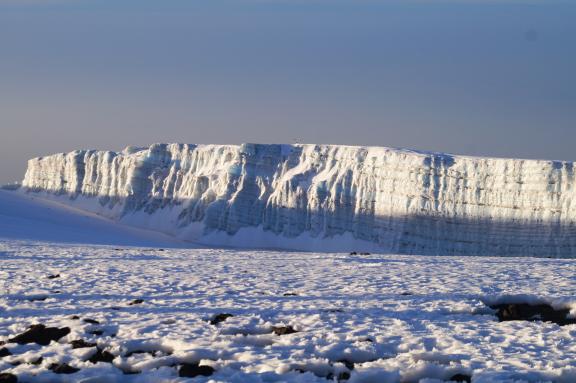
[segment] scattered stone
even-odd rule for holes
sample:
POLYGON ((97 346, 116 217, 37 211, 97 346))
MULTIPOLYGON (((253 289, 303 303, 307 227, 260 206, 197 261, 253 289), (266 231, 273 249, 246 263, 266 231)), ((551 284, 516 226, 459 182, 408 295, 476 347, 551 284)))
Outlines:
POLYGON ((351 376, 351 374, 349 372, 345 371, 341 372, 340 372, 337 377, 338 382, 343 381, 349 380, 351 376))
POLYGON ((100 324, 100 322, 96 320, 88 318, 84 318, 86 319, 83 319, 83 322, 91 324, 100 324))
POLYGON ((34 361, 30 362, 31 365, 38 365, 42 364, 43 360, 43 357, 40 357, 34 361))
POLYGON ((9 341, 14 343, 23 344, 34 343, 42 345, 47 345, 52 341, 57 341, 71 332, 69 327, 58 328, 54 327, 47 327, 43 324, 31 325, 28 330, 21 334, 9 340, 9 341))
POLYGON ((105 351, 99 348, 98 347, 96 353, 87 360, 94 364, 95 364, 99 362, 112 363, 113 359, 114 360, 115 356, 107 351, 105 351))
MULTIPOLYGON (((349 372, 348 371, 345 371, 341 372, 337 375, 336 380, 338 382, 346 381, 349 380, 351 376, 349 372)), ((325 378, 330 381, 334 381, 334 375, 333 373, 329 373, 325 378)))
POLYGON ((130 306, 133 305, 141 304, 145 301, 142 299, 136 299, 129 303, 130 306))
POLYGON ((53 279, 60 278, 60 274, 55 274, 54 275, 50 275, 46 278, 50 279, 53 279))
POLYGON ((101 330, 91 330, 93 331, 89 331, 88 334, 95 335, 95 336, 99 336, 103 335, 104 332, 101 330))
POLYGON ((6 347, 0 349, 0 358, 12 355, 12 354, 6 347))
POLYGON ((70 342, 72 349, 87 348, 94 347, 98 344, 94 343, 86 342, 86 341, 82 339, 77 339, 79 340, 74 340, 70 342))
POLYGON ((9 373, 0 373, 0 383, 17 383, 18 381, 18 379, 16 375, 9 373))
POLYGON ((123 374, 126 375, 132 375, 139 374, 142 372, 138 370, 122 370, 123 374))
POLYGON ((298 294, 296 293, 285 293, 282 295, 286 297, 293 296, 298 296, 298 294))
POLYGON ((56 374, 72 374, 77 372, 81 370, 79 369, 71 366, 65 363, 60 364, 54 363, 47 367, 56 374))
POLYGON ((77 315, 74 315, 70 317, 70 319, 74 320, 78 320, 81 318, 77 315))
POLYGON ((52 293, 55 294, 59 294, 62 292, 59 290, 53 290, 52 293))
POLYGON ((273 333, 280 336, 282 335, 286 335, 296 333, 297 331, 291 326, 273 326, 272 329, 273 333))
POLYGON ((414 294, 410 292, 409 292, 403 292, 399 295, 404 296, 410 296, 414 294))
POLYGON ((25 299, 31 302, 38 301, 45 301, 48 297, 48 295, 32 295, 34 296, 29 296, 25 299))
POLYGON ((201 366, 197 363, 183 363, 179 370, 179 377, 187 377, 206 376, 210 376, 216 371, 212 367, 204 365, 201 366))
POLYGON ((220 323, 225 321, 226 319, 234 316, 234 315, 227 313, 221 313, 216 315, 210 320, 210 324, 212 325, 216 325, 220 323))
POLYGON ((161 248, 157 250, 161 252, 165 251, 165 249, 161 248))
POLYGON ((371 255, 371 253, 367 252, 362 252, 358 254, 361 255, 365 255, 363 256, 367 255, 371 255))
POLYGON ((349 255, 357 255, 359 254, 355 251, 351 252, 350 251, 349 255))
POLYGON ((336 362, 344 364, 346 367, 347 368, 352 371, 355 367, 355 364, 352 362, 346 359, 341 359, 343 360, 339 360, 336 362))
POLYGON ((456 374, 449 378, 449 381, 459 382, 463 382, 470 383, 471 381, 471 376, 463 374, 456 374))
POLYGON ((568 318, 569 309, 560 309, 556 310, 551 306, 547 304, 542 304, 532 305, 525 303, 511 303, 509 304, 501 304, 489 306, 493 309, 498 310, 496 314, 500 322, 507 321, 523 320, 530 321, 537 321, 552 322, 562 326, 572 324, 576 324, 576 318, 568 318))

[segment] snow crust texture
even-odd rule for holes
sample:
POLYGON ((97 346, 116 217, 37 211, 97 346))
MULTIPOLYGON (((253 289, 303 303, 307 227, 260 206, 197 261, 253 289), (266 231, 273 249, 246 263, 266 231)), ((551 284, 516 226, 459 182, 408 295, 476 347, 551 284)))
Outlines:
POLYGON ((487 304, 507 302, 546 303, 566 308, 576 315, 574 261, 566 259, 485 257, 437 257, 410 255, 363 255, 206 249, 123 248, 0 240, 0 340, 5 356, 0 358, 0 371, 18 376, 19 383, 51 382, 209 382, 244 383, 248 382, 443 383, 455 375, 468 376, 473 383, 515 382, 541 382, 572 383, 576 381, 576 325, 559 326, 553 323, 521 321, 500 322, 487 304), (70 333, 46 345, 9 342, 34 324, 70 329, 70 333), (179 377, 179 366, 186 363, 212 367, 212 376, 189 379, 179 377), (70 374, 55 374, 49 366, 65 364, 78 371, 70 374), (295 332, 276 333, 274 329, 291 327, 295 332))
POLYGON ((345 251, 366 249, 400 254, 529 255, 573 256, 576 252, 576 197, 573 162, 478 158, 426 153, 378 147, 359 147, 324 145, 267 145, 261 144, 219 145, 155 144, 147 148, 128 148, 118 153, 107 151, 77 151, 30 160, 23 184, 25 190, 42 193, 78 207, 125 223, 163 231, 185 239, 231 245, 290 247, 303 250, 322 250, 320 245, 338 237, 347 238, 345 251))

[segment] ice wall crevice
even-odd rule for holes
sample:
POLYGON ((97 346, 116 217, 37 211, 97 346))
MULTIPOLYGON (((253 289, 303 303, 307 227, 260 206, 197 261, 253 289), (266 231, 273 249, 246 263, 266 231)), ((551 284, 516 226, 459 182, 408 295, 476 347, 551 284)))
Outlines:
POLYGON ((274 145, 270 144, 214 145, 155 144, 147 148, 128 148, 121 152, 83 150, 30 159, 23 184, 25 190, 63 200, 72 205, 127 223, 163 231, 193 240, 199 240, 212 233, 224 233, 233 237, 246 228, 259 228, 262 232, 293 240, 301 249, 306 247, 306 240, 327 241, 342 235, 389 252, 429 254, 481 254, 571 256, 576 254, 576 220, 574 164, 570 162, 479 158, 419 152, 378 147, 359 147, 328 145, 274 145))

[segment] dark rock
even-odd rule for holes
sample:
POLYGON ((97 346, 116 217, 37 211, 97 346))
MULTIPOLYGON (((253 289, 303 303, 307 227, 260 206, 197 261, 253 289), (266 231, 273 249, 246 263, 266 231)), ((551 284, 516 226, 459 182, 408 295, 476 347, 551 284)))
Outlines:
POLYGON ((70 317, 70 319, 74 320, 78 320, 81 318, 77 315, 74 315, 70 317))
POLYGON ((12 354, 6 347, 0 349, 0 358, 7 356, 13 355, 12 354))
POLYGON ((39 357, 39 358, 32 362, 29 363, 32 365, 38 365, 42 364, 43 360, 43 357, 39 357))
POLYGON ((31 302, 38 301, 44 301, 49 297, 46 295, 39 295, 37 296, 33 296, 25 299, 31 302))
POLYGON ((337 377, 338 382, 343 381, 349 380, 351 376, 351 374, 349 372, 345 371, 344 372, 340 372, 337 377))
POLYGON ((57 374, 72 374, 77 372, 81 370, 79 369, 71 366, 65 363, 60 364, 54 363, 49 366, 50 370, 57 374))
POLYGON ((221 313, 216 315, 210 320, 210 324, 215 325, 219 324, 219 323, 223 322, 228 318, 233 317, 233 315, 228 313, 221 313))
POLYGON ((94 364, 95 364, 99 362, 112 363, 113 359, 114 360, 115 356, 107 351, 101 350, 103 349, 98 348, 96 353, 91 357, 87 360, 94 364))
POLYGON ((57 341, 70 333, 70 328, 66 327, 61 328, 51 327, 47 327, 42 324, 38 324, 30 326, 28 330, 21 334, 9 340, 9 341, 14 343, 23 344, 34 343, 42 345, 47 345, 52 341, 57 341))
POLYGON ((292 334, 298 332, 291 326, 273 326, 272 329, 273 333, 280 336, 281 335, 285 335, 292 334))
POLYGON ((489 306, 493 309, 498 310, 496 314, 500 322, 507 321, 523 320, 528 321, 537 321, 552 322, 562 326, 572 324, 576 324, 576 318, 568 318, 569 309, 561 309, 555 310, 552 306, 545 304, 532 305, 525 303, 508 303, 489 306))
POLYGON ((18 381, 18 379, 16 375, 9 373, 0 373, 0 383, 17 383, 18 381))
POLYGON ((54 275, 50 275, 46 278, 50 279, 53 279, 60 278, 60 274, 55 274, 54 275))
POLYGON ((130 305, 134 305, 141 304, 145 301, 142 299, 137 299, 133 300, 133 301, 128 304, 130 305))
POLYGON ((121 308, 117 306, 113 306, 109 308, 112 310, 120 310, 121 308))
POLYGON ((414 294, 410 292, 409 292, 403 292, 399 295, 404 296, 410 296, 414 294))
POLYGON ((122 370, 123 374, 126 375, 134 375, 139 374, 142 372, 138 370, 122 370))
POLYGON ((346 359, 341 359, 343 360, 338 360, 338 362, 343 364, 350 370, 354 370, 355 366, 356 365, 352 362, 346 359))
POLYGON ((371 255, 371 253, 367 252, 362 252, 358 254, 361 255, 365 255, 363 256, 367 255, 371 255))
POLYGON ((294 371, 295 371, 302 374, 308 372, 305 369, 301 368, 295 368, 294 371))
POLYGON ((88 318, 84 318, 86 319, 83 319, 83 322, 91 324, 100 324, 100 322, 96 320, 88 318))
POLYGON ((463 382, 470 383, 471 381, 471 376, 463 374, 456 374, 449 378, 449 381, 459 382, 463 382))
POLYGON ((298 296, 298 294, 296 293, 285 293, 282 295, 286 297, 293 296, 298 296))
POLYGON ((179 370, 179 377, 187 377, 206 376, 210 376, 215 372, 214 368, 205 365, 201 366, 197 363, 183 363, 179 370))
POLYGON ((350 251, 349 255, 357 255, 359 254, 355 251, 351 252, 350 251))
POLYGON ((79 340, 74 340, 70 342, 72 349, 87 348, 94 347, 98 344, 94 343, 89 343, 82 339, 77 339, 79 340))
POLYGON ((103 335, 103 331, 101 330, 93 330, 88 332, 89 334, 99 336, 103 335))

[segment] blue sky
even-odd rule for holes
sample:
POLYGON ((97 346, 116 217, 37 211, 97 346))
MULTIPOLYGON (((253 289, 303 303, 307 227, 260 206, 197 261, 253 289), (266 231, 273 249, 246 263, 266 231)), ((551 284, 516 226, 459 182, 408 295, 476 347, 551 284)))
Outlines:
POLYGON ((390 146, 476 155, 576 160, 576 1, 374 0, 131 1, 117 0, 0 0, 0 183, 22 179, 26 158, 81 148, 118 149, 130 144, 145 145, 155 142, 218 143, 264 142, 299 142, 390 146))

